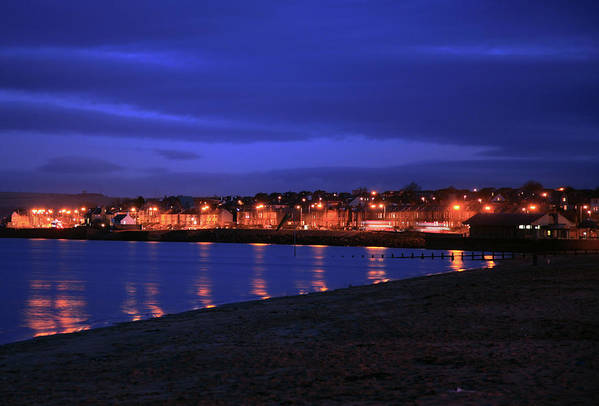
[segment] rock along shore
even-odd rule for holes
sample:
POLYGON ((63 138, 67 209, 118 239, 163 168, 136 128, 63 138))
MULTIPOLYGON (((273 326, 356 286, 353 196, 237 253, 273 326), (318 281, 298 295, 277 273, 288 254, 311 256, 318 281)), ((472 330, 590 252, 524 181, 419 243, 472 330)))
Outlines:
POLYGON ((537 267, 521 261, 507 261, 493 269, 445 274, 321 293, 234 304, 71 334, 46 337, 0 346, 0 395, 5 404, 184 404, 462 404, 597 404, 599 381, 599 256, 541 258, 537 267))

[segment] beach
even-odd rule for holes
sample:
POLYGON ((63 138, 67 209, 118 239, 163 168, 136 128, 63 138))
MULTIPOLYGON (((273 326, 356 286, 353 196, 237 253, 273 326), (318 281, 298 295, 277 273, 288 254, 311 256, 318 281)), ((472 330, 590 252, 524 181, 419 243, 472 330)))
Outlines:
POLYGON ((598 404, 599 378, 599 256, 540 256, 535 267, 530 258, 503 261, 494 268, 442 274, 319 293, 232 304, 71 334, 46 337, 0 346, 0 394, 5 404, 224 404, 416 404, 421 405, 598 404))

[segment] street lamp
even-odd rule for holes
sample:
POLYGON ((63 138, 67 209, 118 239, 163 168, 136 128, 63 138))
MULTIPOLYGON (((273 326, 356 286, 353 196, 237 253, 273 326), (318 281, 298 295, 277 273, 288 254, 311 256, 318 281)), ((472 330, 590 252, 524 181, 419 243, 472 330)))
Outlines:
POLYGON ((297 205, 296 208, 300 210, 300 226, 303 226, 303 207, 301 205, 297 205))

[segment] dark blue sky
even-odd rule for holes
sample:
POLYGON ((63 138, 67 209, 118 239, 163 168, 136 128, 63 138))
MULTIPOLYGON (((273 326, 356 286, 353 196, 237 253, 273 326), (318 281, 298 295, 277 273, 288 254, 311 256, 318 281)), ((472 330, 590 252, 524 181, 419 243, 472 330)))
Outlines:
POLYGON ((18 1, 3 1, 0 7, 0 133, 3 155, 0 165, 0 191, 100 192, 113 195, 212 194, 249 193, 309 189, 349 190, 358 186, 396 190, 413 180, 425 187, 519 186, 530 178, 551 186, 599 187, 599 11, 594 1, 458 1, 436 0, 398 1, 240 1, 236 2, 162 1, 18 1))

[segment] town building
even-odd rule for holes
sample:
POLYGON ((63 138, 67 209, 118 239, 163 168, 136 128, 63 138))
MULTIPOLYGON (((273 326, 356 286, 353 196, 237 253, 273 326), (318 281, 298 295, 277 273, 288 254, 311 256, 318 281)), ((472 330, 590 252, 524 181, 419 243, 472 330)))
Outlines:
POLYGON ((534 239, 545 238, 566 239, 578 237, 578 231, 575 224, 559 213, 534 214, 526 213, 496 213, 492 214, 478 213, 463 223, 469 227, 469 236, 477 238, 520 239, 534 239))
POLYGON ((138 227, 135 219, 128 214, 130 213, 122 213, 114 215, 111 220, 111 224, 113 228, 118 229, 127 230, 133 230, 138 229, 138 227))

